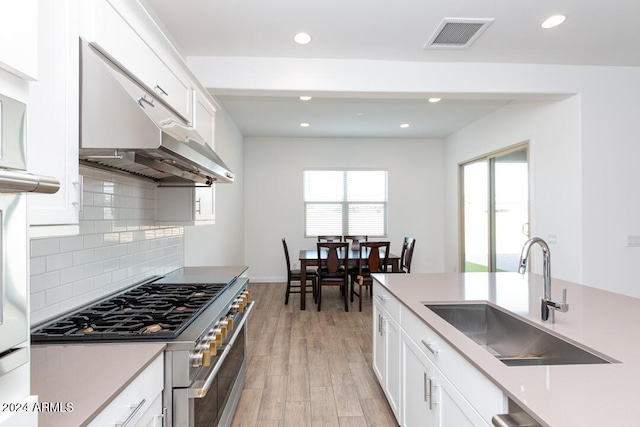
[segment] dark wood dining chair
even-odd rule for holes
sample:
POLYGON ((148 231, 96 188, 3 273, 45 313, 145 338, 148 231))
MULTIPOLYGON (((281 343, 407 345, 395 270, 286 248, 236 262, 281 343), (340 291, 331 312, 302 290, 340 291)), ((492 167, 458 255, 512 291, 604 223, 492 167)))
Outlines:
POLYGON ((388 258, 390 250, 390 242, 386 241, 380 241, 378 242, 362 242, 359 249, 360 257, 359 255, 357 270, 351 272, 351 302, 353 302, 353 296, 357 295, 359 299, 359 311, 362 311, 363 287, 368 288, 371 294, 373 279, 371 276, 372 273, 381 272, 386 272, 388 267, 388 258), (358 283, 359 289, 357 293, 355 291, 355 284, 358 283))
POLYGON ((405 237, 403 243, 400 259, 400 268, 399 272, 404 273, 410 273, 412 260, 416 239, 408 237, 405 237))
MULTIPOLYGON (((282 241, 285 255, 287 271, 287 283, 285 299, 285 305, 288 304, 290 293, 297 293, 301 294, 301 269, 291 269, 290 259, 287 244, 284 237, 282 241), (297 286, 291 282, 298 282, 297 286)), ((305 298, 307 293, 311 292, 316 303, 317 301, 317 278, 318 278, 316 270, 307 268, 306 271, 306 281, 311 283, 311 287, 305 287, 305 295, 301 295, 301 298, 305 298)))
POLYGON ((341 294, 344 298, 345 311, 349 311, 348 296, 349 275, 348 270, 348 252, 349 244, 345 242, 317 242, 318 263, 317 310, 321 311, 322 295, 322 290, 323 286, 340 286, 341 294))
POLYGON ((349 242, 351 242, 351 249, 355 251, 359 250, 359 244, 363 242, 368 241, 368 236, 364 235, 345 235, 344 237, 344 241, 349 242))
POLYGON ((342 242, 343 240, 342 236, 336 235, 319 235, 317 236, 318 242, 342 242))

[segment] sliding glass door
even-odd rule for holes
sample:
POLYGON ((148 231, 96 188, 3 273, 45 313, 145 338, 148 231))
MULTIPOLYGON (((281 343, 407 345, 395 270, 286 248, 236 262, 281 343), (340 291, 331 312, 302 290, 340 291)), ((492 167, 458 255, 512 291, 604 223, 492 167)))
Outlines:
POLYGON ((461 209, 462 213, 461 232, 461 263, 463 271, 516 271, 521 248, 528 237, 529 208, 528 159, 528 145, 522 145, 515 148, 492 154, 461 165, 461 209))

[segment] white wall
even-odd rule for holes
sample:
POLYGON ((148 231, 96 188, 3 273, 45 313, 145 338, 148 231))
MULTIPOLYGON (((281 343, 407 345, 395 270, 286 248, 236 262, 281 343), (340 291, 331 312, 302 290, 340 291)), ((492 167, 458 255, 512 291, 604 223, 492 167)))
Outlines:
POLYGON ((215 224, 202 226, 185 227, 185 245, 184 262, 186 266, 245 265, 244 242, 244 199, 243 195, 244 189, 243 138, 235 125, 224 111, 217 111, 215 125, 215 151, 235 175, 235 180, 233 184, 222 184, 216 185, 215 194, 215 210, 216 220, 215 224))
POLYGON ((81 166, 80 172, 84 177, 84 208, 80 215, 80 234, 76 236, 59 237, 31 240, 30 268, 31 280, 30 297, 31 323, 36 324, 125 288, 146 278, 167 273, 182 266, 183 260, 183 227, 159 227, 154 225, 155 211, 155 183, 127 175, 81 166))
MULTIPOLYGON (((552 261, 552 276, 578 282, 582 282, 581 202, 580 121, 580 100, 578 96, 563 101, 553 102, 522 102, 510 104, 446 138, 444 146, 445 172, 445 267, 447 271, 459 271, 458 258, 458 165, 473 158, 525 141, 530 141, 530 197, 532 201, 530 208, 530 236, 539 236, 546 240, 549 234, 557 234, 557 244, 551 245, 552 261)), ((540 263, 533 262, 534 271, 541 272, 540 263)))
MULTIPOLYGON (((297 58, 188 57, 188 63, 205 86, 225 90, 238 90, 250 93, 269 91, 280 93, 322 93, 334 96, 347 95, 391 96, 409 93, 447 97, 488 98, 527 100, 548 100, 547 95, 579 95, 571 101, 577 104, 578 116, 570 112, 567 117, 579 126, 577 131, 566 128, 557 120, 567 114, 562 103, 548 108, 561 108, 560 116, 539 109, 530 119, 521 117, 512 125, 505 121, 483 122, 482 128, 501 141, 486 144, 497 149, 501 143, 509 145, 531 137, 534 145, 543 133, 548 135, 534 153, 533 162, 540 161, 533 172, 535 232, 542 235, 558 234, 558 243, 554 249, 552 274, 616 292, 640 297, 640 285, 636 266, 640 264, 640 248, 626 247, 626 236, 640 234, 640 199, 635 196, 637 184, 640 180, 640 150, 638 124, 640 116, 640 67, 567 66, 522 64, 404 62, 297 58), (579 140, 577 146, 571 144, 566 153, 555 146, 556 141, 563 141, 566 131, 579 140), (578 164, 569 161, 569 170, 562 160, 579 156, 578 164), (514 130, 515 123, 521 123, 529 132, 514 130), (541 122, 536 114, 547 117, 550 125, 541 122), (557 196, 556 183, 562 191, 557 196), (564 216, 555 213, 567 210, 564 216)), ((452 175, 453 160, 462 160, 462 154, 449 153, 446 171, 447 218, 451 218, 451 192, 455 185, 452 175)), ((446 237, 447 270, 453 269, 451 250, 458 244, 449 220, 446 237)), ((473 137, 464 137, 472 146, 467 148, 473 153, 473 137)), ((464 131, 450 140, 462 138, 464 131)))
POLYGON ((245 138, 245 253, 251 279, 258 281, 286 280, 286 271, 281 239, 287 239, 292 262, 296 262, 299 249, 314 247, 316 239, 304 237, 303 172, 304 168, 380 168, 389 170, 388 181, 389 191, 388 234, 394 252, 399 254, 404 236, 411 236, 417 239, 412 268, 416 272, 443 272, 442 246, 443 242, 442 226, 443 222, 442 140, 343 139, 265 138, 245 138))

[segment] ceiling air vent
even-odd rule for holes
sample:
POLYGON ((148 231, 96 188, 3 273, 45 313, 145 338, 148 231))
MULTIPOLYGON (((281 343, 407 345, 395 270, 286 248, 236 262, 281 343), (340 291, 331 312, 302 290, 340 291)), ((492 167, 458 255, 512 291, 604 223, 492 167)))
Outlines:
POLYGON ((425 48, 468 48, 493 21, 493 19, 459 18, 445 18, 425 45, 425 48))

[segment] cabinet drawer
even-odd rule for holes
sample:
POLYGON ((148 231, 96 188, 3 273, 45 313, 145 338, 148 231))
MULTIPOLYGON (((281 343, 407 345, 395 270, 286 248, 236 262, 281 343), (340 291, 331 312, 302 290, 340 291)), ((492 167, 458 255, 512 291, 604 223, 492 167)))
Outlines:
POLYGON ((490 423, 491 417, 497 413, 506 410, 506 400, 501 390, 483 374, 410 310, 402 305, 401 326, 404 331, 439 369, 443 374, 475 408, 486 422, 490 423), (426 344, 437 353, 430 351, 426 344))
POLYGON ((161 393, 163 388, 164 378, 164 370, 163 355, 160 355, 145 369, 96 416, 88 425, 92 427, 115 425, 118 423, 122 423, 130 417, 129 425, 134 426, 140 421, 161 393))
POLYGON ((374 280, 373 285, 373 297, 374 301, 378 302, 380 306, 386 310, 389 314, 396 322, 400 323, 400 302, 385 288, 374 280))
POLYGON ((104 0, 95 0, 92 21, 91 42, 135 79, 168 105, 188 123, 192 122, 192 89, 186 79, 182 79, 162 61, 112 5, 104 0))

